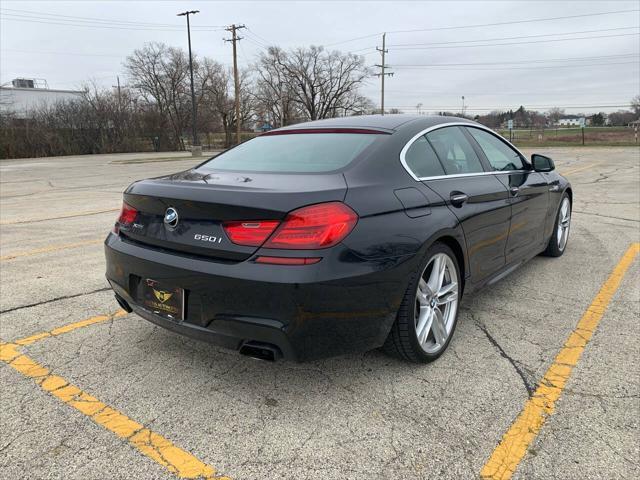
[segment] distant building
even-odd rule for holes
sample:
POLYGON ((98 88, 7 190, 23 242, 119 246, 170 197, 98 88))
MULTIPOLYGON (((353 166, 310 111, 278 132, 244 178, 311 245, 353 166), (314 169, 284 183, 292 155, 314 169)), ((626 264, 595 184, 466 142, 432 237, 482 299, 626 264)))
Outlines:
POLYGON ((558 120, 557 125, 560 126, 582 126, 586 124, 585 118, 580 117, 582 118, 562 118, 558 120))
POLYGON ((12 113, 21 118, 27 118, 30 111, 40 107, 52 105, 60 101, 69 100, 80 98, 84 92, 75 90, 68 90, 50 89, 46 81, 41 79, 23 78, 12 79, 11 86, 0 86, 0 113, 12 113))

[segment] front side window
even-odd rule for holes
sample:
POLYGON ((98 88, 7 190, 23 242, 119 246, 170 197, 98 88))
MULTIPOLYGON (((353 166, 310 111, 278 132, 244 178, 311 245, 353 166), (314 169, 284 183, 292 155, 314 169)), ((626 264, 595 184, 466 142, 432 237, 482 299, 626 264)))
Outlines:
POLYGON ((408 167, 416 176, 420 178, 443 175, 446 174, 433 149, 423 135, 411 144, 405 155, 405 161, 408 167))
POLYGON ((476 128, 469 128, 467 129, 481 147, 493 169, 497 171, 508 171, 524 169, 524 164, 519 153, 514 150, 492 134, 483 130, 476 128))
POLYGON ((480 160, 469 142, 460 128, 456 127, 445 127, 431 132, 427 134, 427 138, 436 152, 448 175, 474 173, 480 173, 484 171, 480 160))
POLYGON ((313 173, 328 172, 340 169, 346 166, 358 157, 364 150, 385 135, 381 134, 355 133, 289 133, 291 134, 268 135, 257 137, 223 153, 212 159, 199 168, 206 170, 224 170, 275 173, 313 173))

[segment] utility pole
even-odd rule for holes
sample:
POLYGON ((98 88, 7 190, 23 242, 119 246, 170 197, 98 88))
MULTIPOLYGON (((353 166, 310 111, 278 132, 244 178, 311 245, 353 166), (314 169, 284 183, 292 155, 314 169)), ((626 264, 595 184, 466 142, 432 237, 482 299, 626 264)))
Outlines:
POLYGON ((244 37, 237 37, 237 30, 245 28, 245 25, 237 25, 233 24, 225 29, 232 33, 232 38, 224 40, 228 42, 232 42, 233 50, 233 66, 234 72, 235 94, 235 103, 236 125, 236 139, 238 145, 242 139, 240 139, 241 131, 240 104, 240 88, 237 61, 237 50, 236 43, 244 37))
MULTIPOLYGON (((192 110, 192 123, 193 147, 200 145, 197 138, 196 113, 196 104, 194 86, 192 54, 190 32, 190 16, 199 13, 198 9, 192 11, 187 11, 177 14, 177 16, 186 16, 187 23, 188 39, 189 61, 191 88, 192 110)), ((192 154, 195 156, 197 154, 201 155, 201 150, 194 148, 192 148, 192 154)))
POLYGON ((464 95, 460 98, 462 98, 462 115, 464 118, 465 114, 465 99, 464 95))
POLYGON ((389 72, 385 73, 385 69, 389 67, 385 63, 385 54, 389 52, 386 48, 386 33, 383 33, 382 40, 382 47, 381 49, 377 47, 376 48, 377 51, 381 52, 381 64, 376 64, 375 66, 381 69, 380 73, 374 75, 381 77, 381 115, 384 115, 384 102, 385 76, 392 76, 395 74, 393 72, 389 72))
POLYGON ((112 85, 112 88, 117 88, 117 98, 118 114, 120 117, 121 113, 121 87, 120 83, 119 76, 117 76, 117 85, 112 85))

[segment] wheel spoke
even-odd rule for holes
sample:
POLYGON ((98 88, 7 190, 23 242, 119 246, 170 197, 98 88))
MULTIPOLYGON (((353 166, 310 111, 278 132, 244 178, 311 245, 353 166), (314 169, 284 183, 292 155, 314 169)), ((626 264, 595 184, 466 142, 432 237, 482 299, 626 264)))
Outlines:
POLYGON ((426 281, 422 278, 421 278, 418 285, 418 290, 416 294, 416 298, 421 306, 425 306, 429 303, 427 299, 429 295, 429 288, 426 281))
POLYGON ((433 319, 431 329, 433 332, 436 343, 443 346, 446 341, 447 337, 446 328, 443 317, 442 312, 437 307, 434 311, 433 319))
POLYGON ((568 238, 570 223, 570 218, 571 214, 569 201, 565 199, 562 204, 560 209, 558 221, 557 236, 557 244, 559 249, 563 250, 566 245, 568 238))
POLYGON ((562 228, 562 232, 560 242, 560 248, 564 248, 564 246, 565 246, 568 234, 568 228, 562 228))
POLYGON ((429 288, 432 292, 437 292, 439 289, 439 283, 438 285, 439 277, 440 265, 443 263, 440 255, 436 255, 433 260, 433 264, 427 284, 429 288))
POLYGON ((437 301, 439 305, 444 305, 449 303, 457 298, 458 292, 458 287, 457 282, 452 282, 447 285, 443 286, 437 293, 437 301))
POLYGON ((433 318, 433 310, 425 308, 421 310, 420 316, 416 330, 418 341, 421 345, 425 343, 432 324, 433 318))
POLYGON ((438 292, 442 286, 446 269, 446 262, 443 255, 437 255, 433 261, 433 265, 428 282, 428 286, 432 292, 438 292))

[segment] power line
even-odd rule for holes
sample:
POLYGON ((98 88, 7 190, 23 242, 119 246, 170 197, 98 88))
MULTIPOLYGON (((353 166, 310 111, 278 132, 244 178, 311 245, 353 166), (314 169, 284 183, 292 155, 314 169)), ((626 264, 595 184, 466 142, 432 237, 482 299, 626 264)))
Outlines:
POLYGON ((79 56, 105 57, 113 57, 122 58, 127 55, 109 54, 91 53, 69 52, 43 51, 38 51, 18 49, 1 49, 0 52, 14 52, 32 54, 60 55, 79 56))
POLYGON ((382 32, 378 33, 357 37, 342 41, 325 44, 321 45, 324 47, 328 47, 352 42, 354 41, 376 37, 382 34, 382 32))
POLYGON ((276 43, 266 39, 266 38, 259 35, 251 29, 248 27, 246 27, 247 32, 251 34, 255 37, 262 42, 264 42, 267 47, 272 45, 276 45, 276 43))
POLYGON ((250 37, 251 36, 249 36, 244 37, 244 38, 261 49, 266 51, 270 47, 268 47, 265 45, 250 37))
MULTIPOLYGON (((76 16, 56 14, 47 12, 42 12, 27 10, 4 8, 0 8, 0 11, 11 12, 18 12, 16 13, 9 13, 9 15, 28 16, 28 15, 36 17, 55 17, 102 23, 128 24, 135 26, 147 26, 180 28, 180 24, 168 24, 123 20, 76 16), (20 14, 29 14, 27 15, 18 15, 20 14)), ((217 28, 224 28, 223 24, 214 26, 208 25, 210 26, 205 26, 193 27, 196 28, 210 27, 217 28)))
MULTIPOLYGON (((119 24, 116 23, 112 24, 88 23, 90 22, 77 23, 81 21, 65 21, 61 18, 59 22, 52 19, 26 16, 11 14, 3 14, 0 18, 2 20, 8 20, 20 22, 67 26, 107 29, 116 30, 149 31, 157 31, 161 32, 166 31, 182 31, 177 26, 176 28, 164 27, 160 28, 145 26, 146 25, 138 26, 119 24)), ((201 27, 196 31, 220 31, 224 29, 218 28, 201 27)))
POLYGON ((456 26, 437 27, 422 29, 398 30, 387 32, 390 33, 407 33, 418 32, 435 31, 485 27, 520 24, 568 19, 581 18, 614 14, 623 13, 640 12, 640 9, 629 9, 627 10, 622 10, 602 12, 585 14, 581 14, 566 16, 552 17, 531 19, 511 21, 491 23, 481 24, 476 24, 456 26))
MULTIPOLYGON (((629 103, 618 103, 616 104, 612 103, 610 104, 584 105, 560 105, 563 109, 570 109, 597 108, 614 108, 629 107, 629 103)), ((510 110, 519 108, 522 104, 517 107, 509 106, 493 106, 466 108, 469 110, 510 110)), ((449 109, 455 109, 459 108, 459 105, 437 105, 435 106, 428 106, 429 109, 440 109, 444 110, 449 109)), ((547 109, 559 106, 558 104, 554 105, 528 105, 527 108, 547 109)), ((416 105, 393 105, 392 108, 416 109, 416 105)), ((423 106, 422 109, 428 108, 423 106)))
POLYGON ((412 50, 442 49, 465 48, 487 47, 496 46, 501 46, 520 45, 538 43, 547 43, 569 41, 605 38, 636 36, 640 35, 640 33, 630 33, 628 34, 600 35, 601 36, 590 36, 561 39, 535 40, 522 42, 511 42, 487 44, 460 45, 442 46, 418 47, 398 47, 397 49, 401 51, 412 50))
POLYGON ((615 31, 636 29, 640 29, 640 26, 633 26, 629 27, 621 27, 605 29, 587 30, 570 32, 554 33, 506 37, 490 38, 471 40, 466 40, 442 42, 422 43, 408 43, 391 45, 395 48, 401 47, 418 46, 446 45, 468 43, 488 42, 495 41, 512 40, 516 39, 535 38, 557 36, 564 36, 578 34, 615 31))
MULTIPOLYGON (((466 94, 467 98, 474 97, 514 96, 543 96, 547 97, 552 96, 562 96, 566 97, 571 95, 574 96, 577 94, 584 95, 600 95, 602 91, 593 89, 585 90, 571 88, 561 91, 556 90, 544 92, 522 91, 511 91, 507 92, 501 91, 487 93, 487 91, 471 93, 466 94)), ((444 90, 403 90, 387 89, 386 93, 417 95, 439 95, 444 96, 453 95, 451 90, 442 91, 444 90)), ((634 92, 630 90, 629 97, 633 96, 634 92)))
MULTIPOLYGON (((550 21, 568 19, 591 17, 617 14, 624 13, 639 12, 640 9, 631 9, 627 10, 621 10, 602 12, 564 16, 540 18, 491 23, 437 27, 421 29, 398 30, 388 31, 386 33, 406 33, 421 32, 475 28, 518 24, 550 21)), ((370 35, 356 37, 323 45, 326 47, 343 44, 365 39, 376 37, 384 32, 378 32, 370 35)))
MULTIPOLYGON (((455 68, 438 68, 434 71, 457 71, 480 70, 496 71, 497 70, 521 70, 544 69, 573 68, 594 67, 598 67, 614 65, 633 65, 640 66, 640 65, 636 60, 631 62, 615 62, 603 63, 587 64, 565 65, 544 66, 526 67, 475 67, 467 68, 469 67, 455 68)), ((394 68, 407 69, 417 69, 437 67, 437 65, 433 65, 428 67, 420 66, 408 66, 394 65, 394 68)))
POLYGON ((637 53, 629 53, 625 54, 620 54, 599 56, 579 57, 572 57, 548 59, 536 59, 516 61, 487 62, 471 63, 457 63, 435 64, 394 64, 394 67, 411 67, 454 66, 465 66, 488 65, 498 65, 521 64, 555 62, 575 61, 592 60, 615 58, 640 57, 637 53))

